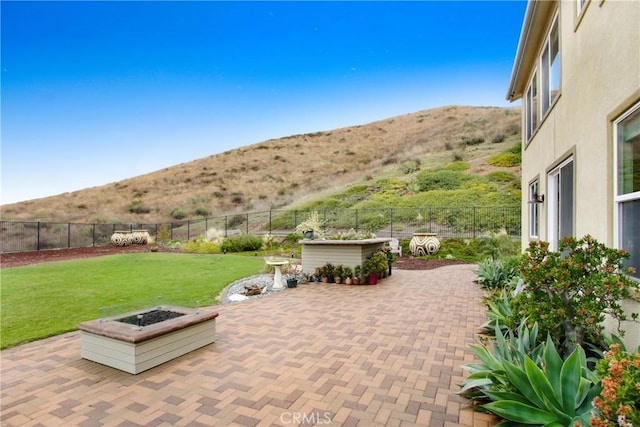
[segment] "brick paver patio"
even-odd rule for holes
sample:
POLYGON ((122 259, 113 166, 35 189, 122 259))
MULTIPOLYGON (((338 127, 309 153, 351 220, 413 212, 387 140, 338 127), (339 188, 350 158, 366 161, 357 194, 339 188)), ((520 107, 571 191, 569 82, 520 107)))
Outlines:
POLYGON ((138 375, 132 375, 81 359, 79 334, 75 332, 5 350, 1 354, 1 426, 295 426, 300 425, 351 426, 488 426, 496 422, 493 418, 472 411, 465 399, 457 395, 463 376, 461 365, 474 359, 467 345, 476 342, 475 333, 485 319, 481 302, 482 292, 472 283, 474 266, 459 265, 424 271, 397 271, 376 286, 357 286, 308 284, 257 300, 218 307, 217 339, 215 343, 138 375))

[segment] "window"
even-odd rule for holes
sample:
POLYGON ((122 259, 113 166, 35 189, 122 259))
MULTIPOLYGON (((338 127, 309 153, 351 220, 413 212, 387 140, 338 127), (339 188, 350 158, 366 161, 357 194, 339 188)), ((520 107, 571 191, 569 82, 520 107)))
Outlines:
POLYGON ((577 15, 579 16, 582 11, 584 8, 586 1, 587 0, 578 0, 576 1, 577 5, 577 15))
POLYGON ((554 19, 552 27, 543 49, 540 66, 541 70, 541 114, 544 115, 555 100, 558 95, 560 87, 559 40, 558 25, 557 14, 554 19))
POLYGON ((526 104, 525 108, 526 114, 526 140, 529 141, 538 125, 538 107, 537 80, 537 73, 534 72, 532 80, 527 91, 526 98, 526 104))
POLYGON ((547 186, 548 192, 547 198, 548 202, 548 234, 551 250, 557 250, 559 240, 565 237, 572 237, 574 234, 574 169, 573 158, 569 158, 549 173, 547 186))
POLYGON ((615 204, 616 232, 615 241, 616 247, 626 249, 631 256, 625 264, 636 269, 633 277, 640 279, 640 104, 637 104, 614 123, 615 165, 615 204))
POLYGON ((539 216, 540 204, 536 201, 538 201, 539 191, 539 181, 537 180, 529 185, 529 238, 537 238, 539 234, 539 216))
POLYGON ((544 116, 558 96, 560 89, 560 51, 558 21, 558 17, 556 12, 549 32, 542 47, 542 52, 536 65, 538 69, 534 68, 532 78, 526 92, 524 103, 525 113, 525 139, 527 143, 530 140, 538 127, 540 121, 544 116))

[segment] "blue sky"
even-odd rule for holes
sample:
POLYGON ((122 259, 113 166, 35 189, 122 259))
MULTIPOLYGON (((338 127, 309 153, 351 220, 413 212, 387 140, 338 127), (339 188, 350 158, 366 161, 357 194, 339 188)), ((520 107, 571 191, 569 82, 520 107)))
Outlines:
POLYGON ((507 106, 505 96, 526 4, 522 1, 326 2, 123 2, 25 2, 1 1, 2 204, 55 195, 122 180, 272 138, 351 126, 445 105, 507 106))

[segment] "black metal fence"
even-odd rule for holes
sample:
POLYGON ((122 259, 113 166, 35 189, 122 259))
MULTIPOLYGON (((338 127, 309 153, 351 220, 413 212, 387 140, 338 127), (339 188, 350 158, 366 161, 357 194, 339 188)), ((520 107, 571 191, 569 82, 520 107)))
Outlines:
MULTIPOLYGON (((226 236, 239 233, 286 235, 294 232, 297 225, 308 218, 310 211, 290 210, 271 210, 266 211, 166 223, 95 224, 83 223, 27 222, 0 221, 0 252, 13 252, 109 245, 112 234, 116 231, 147 230, 156 240, 160 237, 174 241, 185 241, 202 236, 211 228, 219 230, 226 236)), ((373 232, 379 237, 409 238, 416 232, 432 232, 443 238, 457 237, 474 238, 488 232, 504 229, 514 238, 520 238, 521 206, 495 206, 491 207, 454 207, 442 208, 432 207, 376 209, 330 209, 317 211, 329 234, 352 230, 373 232)))

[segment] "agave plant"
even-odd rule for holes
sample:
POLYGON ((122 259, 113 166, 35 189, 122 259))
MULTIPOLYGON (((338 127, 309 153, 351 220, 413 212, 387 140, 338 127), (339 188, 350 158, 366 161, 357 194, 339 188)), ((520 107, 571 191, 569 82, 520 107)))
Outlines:
POLYGON ((505 419, 499 426, 508 427, 525 424, 551 427, 588 425, 592 407, 592 401, 600 392, 601 388, 598 376, 587 367, 585 353, 581 347, 577 347, 564 362, 559 355, 550 337, 544 347, 541 368, 529 355, 524 355, 524 363, 520 366, 508 361, 503 361, 502 366, 512 390, 502 391, 484 390, 485 395, 494 401, 481 406, 482 408, 505 419))
POLYGON ((505 363, 510 363, 520 367, 524 365, 525 356, 535 361, 540 361, 545 346, 538 343, 538 328, 536 323, 530 330, 524 322, 517 328, 516 332, 509 330, 505 338, 498 323, 494 325, 495 338, 490 340, 486 345, 471 345, 470 347, 481 363, 464 364, 463 368, 471 374, 463 381, 461 393, 472 400, 486 401, 492 399, 487 395, 487 391, 504 391, 513 389, 506 374, 505 363))
POLYGON ((517 276, 518 272, 518 264, 516 258, 510 257, 511 258, 499 259, 486 258, 483 262, 481 262, 474 272, 476 275, 475 282, 479 284, 483 289, 496 289, 503 288, 510 285, 513 277, 517 276))
POLYGON ((506 335, 515 328, 515 321, 509 302, 509 296, 507 290, 502 290, 498 293, 495 293, 488 297, 485 301, 488 307, 486 313, 488 320, 481 325, 480 333, 484 335, 491 336, 499 329, 503 335, 506 335))

